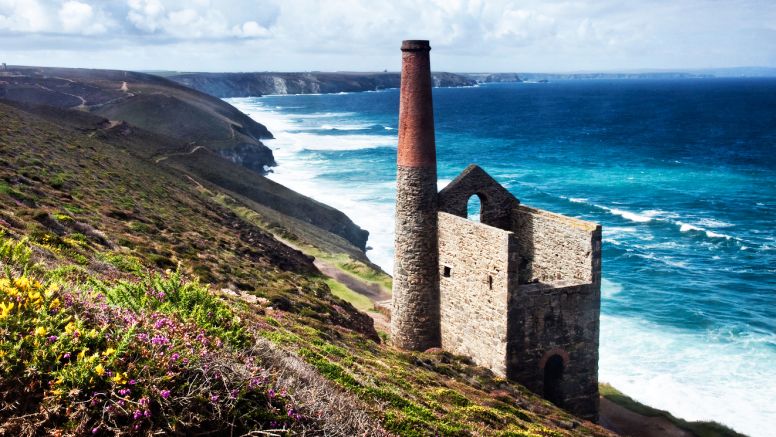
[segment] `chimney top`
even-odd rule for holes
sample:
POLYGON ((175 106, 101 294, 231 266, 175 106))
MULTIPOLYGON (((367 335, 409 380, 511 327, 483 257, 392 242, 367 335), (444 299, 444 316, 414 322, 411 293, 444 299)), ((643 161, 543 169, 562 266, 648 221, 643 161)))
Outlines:
POLYGON ((405 40, 402 42, 401 51, 428 51, 431 49, 428 40, 405 40))

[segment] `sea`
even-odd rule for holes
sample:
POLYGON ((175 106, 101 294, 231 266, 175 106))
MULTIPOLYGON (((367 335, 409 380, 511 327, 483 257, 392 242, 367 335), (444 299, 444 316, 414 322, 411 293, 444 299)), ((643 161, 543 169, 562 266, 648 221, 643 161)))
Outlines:
MULTIPOLYGON (((689 420, 715 420, 751 436, 773 436, 776 418, 776 79, 721 79, 643 80, 574 80, 543 83, 484 84, 465 88, 437 88, 433 90, 440 189, 471 163, 479 164, 524 204, 600 223, 603 227, 603 267, 599 378, 639 401, 689 420)), ((371 92, 226 99, 269 129, 277 139, 265 141, 278 161, 269 178, 343 211, 370 234, 367 255, 387 272, 392 272, 394 209, 399 90, 391 89, 371 92)))

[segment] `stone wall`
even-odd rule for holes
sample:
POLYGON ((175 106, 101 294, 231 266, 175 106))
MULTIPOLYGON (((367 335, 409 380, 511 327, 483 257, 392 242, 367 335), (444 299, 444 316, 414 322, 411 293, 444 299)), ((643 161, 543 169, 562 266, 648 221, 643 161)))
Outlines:
POLYGON ((520 283, 531 283, 535 282, 573 285, 600 282, 600 255, 601 227, 597 224, 521 205, 512 212, 512 230, 517 236, 520 255, 520 283))
POLYGON ((563 373, 557 386, 558 405, 582 417, 597 421, 598 401, 598 355, 599 337, 600 283, 594 283, 557 288, 544 284, 521 284, 510 302, 508 320, 508 344, 507 349, 508 377, 521 383, 531 390, 548 398, 553 398, 545 389, 545 365, 554 354, 564 359, 563 373))
POLYGON ((506 376, 507 325, 509 289, 517 286, 516 256, 510 257, 510 253, 516 253, 516 242, 512 233, 440 211, 438 216, 441 335, 443 349, 471 357, 475 363, 489 368, 499 375, 506 376))

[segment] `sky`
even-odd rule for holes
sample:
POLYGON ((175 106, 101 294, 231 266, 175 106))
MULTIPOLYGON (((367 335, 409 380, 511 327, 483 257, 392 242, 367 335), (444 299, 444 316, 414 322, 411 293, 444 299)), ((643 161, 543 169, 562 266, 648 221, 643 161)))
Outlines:
POLYGON ((220 71, 397 71, 400 67, 400 44, 403 39, 429 39, 432 47, 432 69, 440 71, 467 72, 539 72, 673 70, 744 66, 776 67, 776 0, 585 0, 563 1, 539 0, 67 0, 0 0, 0 61, 8 64, 143 70, 220 71))

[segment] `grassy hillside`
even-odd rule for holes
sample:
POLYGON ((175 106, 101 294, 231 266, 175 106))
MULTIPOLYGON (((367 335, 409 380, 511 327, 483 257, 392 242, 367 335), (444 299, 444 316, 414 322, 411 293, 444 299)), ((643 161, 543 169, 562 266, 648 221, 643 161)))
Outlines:
MULTIPOLYGON (((269 435, 487 435, 520 436, 609 435, 603 429, 570 416, 521 387, 445 352, 408 353, 381 342, 369 317, 332 294, 327 282, 308 256, 280 242, 269 232, 290 234, 300 246, 322 250, 305 237, 310 226, 297 233, 278 213, 251 207, 257 202, 185 171, 142 157, 143 143, 155 134, 123 135, 131 126, 89 128, 85 119, 34 113, 0 103, 0 311, 0 434, 131 434, 265 431, 269 435)), ((322 239, 317 245, 336 244, 336 237, 322 239)), ((364 264, 351 270, 363 275, 364 264)))
POLYGON ((25 103, 88 111, 116 121, 124 121, 153 133, 180 139, 180 149, 176 152, 187 152, 194 145, 200 145, 228 156, 238 153, 243 163, 259 173, 264 172, 264 167, 274 165, 274 159, 270 150, 260 142, 260 138, 272 138, 271 133, 264 127, 222 100, 199 92, 158 76, 127 71, 57 68, 25 67, 11 67, 0 73, 0 98, 25 103))

